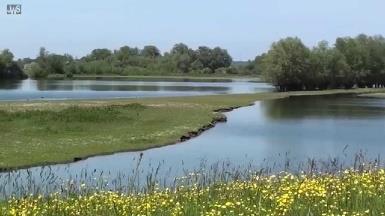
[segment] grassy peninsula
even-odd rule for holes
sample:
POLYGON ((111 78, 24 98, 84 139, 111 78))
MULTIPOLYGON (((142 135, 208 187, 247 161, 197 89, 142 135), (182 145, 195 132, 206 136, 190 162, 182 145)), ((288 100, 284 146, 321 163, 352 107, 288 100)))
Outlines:
POLYGON ((355 89, 351 90, 337 90, 244 94, 238 95, 222 95, 166 98, 157 98, 114 100, 49 101, 13 102, 0 102, 0 116, 1 138, 0 169, 17 168, 36 165, 66 162, 94 155, 114 153, 114 152, 143 150, 179 142, 181 137, 189 132, 197 130, 222 114, 214 111, 218 109, 248 105, 258 100, 266 100, 298 95, 311 95, 384 92, 384 89, 355 89))

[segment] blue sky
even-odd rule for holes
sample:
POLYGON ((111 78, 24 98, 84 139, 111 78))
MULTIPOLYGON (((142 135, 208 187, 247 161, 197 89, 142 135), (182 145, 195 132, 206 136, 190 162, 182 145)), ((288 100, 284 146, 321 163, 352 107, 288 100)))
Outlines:
POLYGON ((79 57, 88 53, 95 48, 103 48, 116 49, 124 45, 141 47, 148 44, 157 45, 163 52, 169 50, 175 43, 183 42, 193 48, 200 45, 215 46, 220 46, 227 49, 235 60, 244 60, 251 59, 268 49, 272 42, 287 36, 299 36, 308 46, 313 46, 319 41, 324 39, 333 43, 337 36, 354 36, 360 33, 385 35, 385 0, 272 0, 268 1, 250 0, 147 0, 111 0, 107 1, 93 0, 1 0, 0 5, 0 49, 9 48, 18 57, 35 57, 40 46, 45 46, 50 52, 61 53, 68 53, 79 57), (6 4, 22 4, 22 15, 6 15, 6 4))

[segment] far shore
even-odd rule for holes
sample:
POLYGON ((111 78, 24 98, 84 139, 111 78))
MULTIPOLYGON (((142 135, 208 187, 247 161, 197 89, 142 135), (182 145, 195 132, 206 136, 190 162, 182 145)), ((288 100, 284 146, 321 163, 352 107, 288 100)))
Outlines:
POLYGON ((126 75, 128 76, 122 75, 95 75, 97 74, 89 75, 85 75, 81 74, 72 76, 74 77, 68 78, 61 74, 53 74, 55 75, 50 75, 46 78, 51 80, 58 79, 83 80, 87 79, 94 80, 100 79, 103 80, 109 79, 114 80, 147 80, 151 81, 156 80, 169 80, 171 81, 176 80, 180 80, 201 81, 222 81, 241 80, 245 80, 262 82, 260 78, 255 76, 235 75, 220 75, 216 74, 206 75, 201 74, 191 75, 192 74, 184 75, 179 74, 171 75, 126 75))
POLYGON ((385 98, 385 92, 376 92, 378 93, 372 93, 362 94, 358 95, 361 97, 365 97, 380 98, 385 98))

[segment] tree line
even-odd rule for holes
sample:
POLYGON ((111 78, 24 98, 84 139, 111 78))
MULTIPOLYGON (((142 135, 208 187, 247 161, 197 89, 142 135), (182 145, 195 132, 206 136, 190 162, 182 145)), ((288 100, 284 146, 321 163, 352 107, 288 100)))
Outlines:
POLYGON ((26 76, 23 71, 17 63, 17 62, 14 61, 14 55, 7 49, 6 49, 0 52, 0 80, 5 79, 22 79, 26 78, 26 76))
POLYGON ((124 46, 116 50, 102 49, 95 49, 89 54, 79 59, 77 59, 67 54, 61 55, 50 53, 44 48, 40 48, 39 54, 36 59, 22 59, 22 66, 30 78, 44 78, 51 74, 60 74, 69 77, 79 74, 99 75, 103 74, 118 75, 156 75, 179 74, 210 74, 219 73, 224 74, 237 73, 236 69, 231 66, 232 62, 232 58, 225 49, 219 47, 211 48, 202 45, 198 49, 194 50, 182 43, 176 44, 169 52, 162 54, 157 47, 152 45, 146 46, 141 49, 132 47, 124 46))
POLYGON ((149 45, 140 49, 135 47, 123 46, 116 50, 102 49, 94 49, 87 55, 81 58, 75 58, 68 54, 61 55, 48 52, 45 48, 41 48, 36 58, 32 59, 26 58, 15 61, 12 53, 8 50, 0 51, 0 79, 20 79, 25 78, 26 74, 31 78, 44 78, 50 75, 60 75, 70 78, 75 75, 140 75, 217 74, 260 75, 264 80, 273 84, 279 91, 304 90, 317 90, 337 88, 370 87, 385 87, 385 39, 381 35, 369 36, 362 34, 355 37, 341 37, 336 39, 335 43, 331 46, 325 41, 321 41, 315 46, 310 48, 304 45, 298 37, 289 37, 278 41, 272 44, 268 52, 258 56, 253 60, 246 62, 233 62, 232 58, 226 50, 219 47, 212 48, 201 46, 194 50, 182 43, 177 44, 169 51, 162 54, 156 46, 149 45))
POLYGON ((385 83, 385 40, 383 36, 369 36, 361 34, 356 37, 344 37, 336 39, 334 46, 330 46, 326 41, 319 42, 317 46, 310 48, 306 47, 298 37, 288 37, 272 44, 271 48, 268 52, 257 57, 254 63, 258 68, 262 74, 263 78, 277 87, 280 91, 299 90, 316 90, 336 88, 344 88, 363 87, 373 88, 384 87, 385 83))

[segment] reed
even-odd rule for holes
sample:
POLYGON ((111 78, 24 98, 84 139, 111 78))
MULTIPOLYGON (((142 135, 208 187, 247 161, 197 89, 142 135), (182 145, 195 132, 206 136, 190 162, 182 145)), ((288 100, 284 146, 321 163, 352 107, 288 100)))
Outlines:
POLYGON ((354 156, 353 163, 343 164, 340 159, 335 158, 325 161, 318 161, 311 159, 296 164, 285 161, 272 167, 255 166, 251 162, 244 165, 232 165, 229 161, 225 161, 209 164, 202 161, 201 166, 192 170, 184 169, 184 173, 180 177, 170 176, 159 164, 145 171, 142 162, 142 155, 135 161, 135 165, 130 172, 117 174, 112 178, 106 178, 107 174, 102 172, 82 170, 79 174, 68 173, 69 179, 65 180, 55 175, 56 171, 47 166, 39 172, 27 170, 0 175, 1 186, 0 191, 4 200, 2 204, 2 215, 333 215, 381 215, 385 213, 384 199, 385 185, 385 171, 379 158, 372 160, 367 160, 361 152, 354 156), (8 193, 11 187, 13 193, 8 193))

